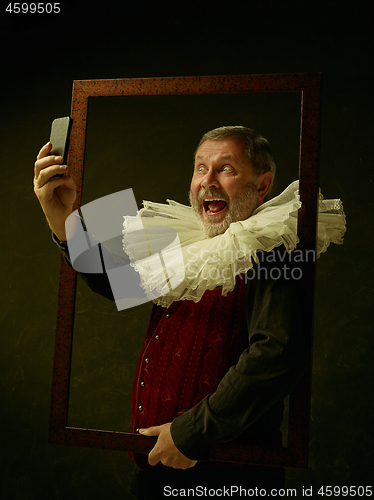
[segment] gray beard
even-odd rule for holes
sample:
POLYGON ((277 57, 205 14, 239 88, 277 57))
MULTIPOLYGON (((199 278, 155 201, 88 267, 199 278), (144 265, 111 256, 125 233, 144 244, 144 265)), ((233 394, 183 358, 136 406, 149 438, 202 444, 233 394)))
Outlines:
POLYGON ((201 190, 198 195, 197 199, 193 198, 192 194, 189 193, 191 207, 192 207, 205 234, 209 237, 213 237, 224 233, 229 227, 231 223, 248 219, 257 207, 258 194, 257 189, 255 184, 251 182, 243 189, 243 192, 238 195, 230 202, 226 194, 225 194, 219 190, 201 190), (205 217, 204 218, 203 204, 202 199, 208 196, 223 198, 227 204, 227 212, 223 220, 219 222, 212 222, 205 217))

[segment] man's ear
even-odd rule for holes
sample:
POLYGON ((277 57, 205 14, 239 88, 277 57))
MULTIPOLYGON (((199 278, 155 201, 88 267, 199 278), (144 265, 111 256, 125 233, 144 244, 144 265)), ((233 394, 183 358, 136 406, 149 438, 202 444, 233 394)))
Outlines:
POLYGON ((270 190, 272 183, 272 177, 273 179, 272 173, 269 171, 260 175, 257 180, 256 185, 258 193, 258 200, 259 204, 262 204, 266 195, 267 195, 270 190))

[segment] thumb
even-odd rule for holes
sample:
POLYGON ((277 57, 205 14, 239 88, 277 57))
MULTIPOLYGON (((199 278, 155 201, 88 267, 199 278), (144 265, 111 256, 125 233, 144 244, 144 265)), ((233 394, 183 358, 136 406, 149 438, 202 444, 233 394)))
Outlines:
POLYGON ((161 425, 159 426, 154 426, 144 429, 139 429, 139 433, 146 436, 157 436, 159 435, 161 431, 163 426, 161 425))

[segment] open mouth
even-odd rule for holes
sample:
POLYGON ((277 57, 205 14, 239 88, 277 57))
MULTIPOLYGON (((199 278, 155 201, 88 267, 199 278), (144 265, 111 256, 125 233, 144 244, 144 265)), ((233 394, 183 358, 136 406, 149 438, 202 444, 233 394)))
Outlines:
POLYGON ((213 216, 222 213, 225 209, 227 205, 226 201, 225 201, 221 199, 207 199, 203 200, 203 205, 205 213, 209 216, 213 216))

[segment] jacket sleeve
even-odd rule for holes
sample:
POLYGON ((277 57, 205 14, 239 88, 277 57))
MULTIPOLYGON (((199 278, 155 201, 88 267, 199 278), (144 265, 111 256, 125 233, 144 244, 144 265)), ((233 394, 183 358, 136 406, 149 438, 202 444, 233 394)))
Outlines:
MULTIPOLYGON (((113 301, 115 300, 109 280, 108 276, 106 272, 98 273, 86 273, 78 272, 79 275, 86 284, 95 292, 113 301)), ((103 263, 103 252, 106 252, 106 263, 112 258, 112 266, 117 267, 128 264, 128 261, 112 254, 106 251, 105 248, 98 244, 98 248, 100 249, 101 260, 103 263)), ((67 264, 72 268, 74 268, 71 261, 69 253, 68 246, 66 241, 60 242, 56 236, 57 235, 52 234, 52 238, 60 250, 67 264)))
MULTIPOLYGON (((302 318, 300 281, 291 277, 292 264, 288 261, 285 265, 278 262, 263 262, 259 262, 247 274, 246 309, 249 340, 249 346, 241 355, 236 365, 231 367, 219 384, 215 392, 174 420, 171 426, 171 434, 177 448, 187 457, 194 460, 208 459, 210 446, 215 443, 221 443, 233 440, 249 428, 275 404, 288 395, 308 366, 308 351, 302 318)), ((300 273, 293 273, 296 278, 300 273)))

